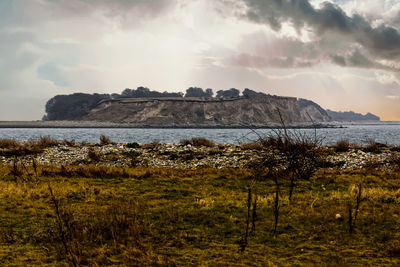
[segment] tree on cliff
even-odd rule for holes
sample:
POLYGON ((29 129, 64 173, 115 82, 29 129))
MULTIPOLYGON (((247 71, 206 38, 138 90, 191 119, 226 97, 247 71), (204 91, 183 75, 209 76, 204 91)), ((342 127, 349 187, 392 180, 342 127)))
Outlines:
POLYGON ((174 93, 166 92, 166 91, 162 93, 157 91, 151 91, 149 88, 145 87, 137 87, 137 89, 131 89, 127 88, 123 91, 122 92, 120 96, 113 94, 113 98, 136 98, 157 97, 181 97, 184 95, 181 93, 174 93))
POLYGON ((228 90, 221 90, 217 91, 217 93, 216 97, 221 98, 238 97, 239 97, 240 92, 239 90, 235 88, 232 88, 228 90))
POLYGON ((253 97, 263 96, 263 95, 265 96, 266 94, 259 92, 257 92, 247 88, 246 87, 242 93, 243 96, 246 97, 250 98, 253 97))
POLYGON ((98 104, 102 100, 109 99, 112 97, 108 94, 93 94, 76 93, 69 95, 58 95, 50 99, 46 104, 46 111, 47 115, 42 119, 47 120, 78 120, 82 117, 88 114, 88 112, 98 104))
POLYGON ((205 92, 208 98, 209 97, 213 97, 214 94, 213 89, 209 88, 207 88, 205 92))
POLYGON ((191 87, 186 90, 185 98, 186 97, 211 97, 213 96, 213 92, 211 88, 206 89, 206 91, 205 92, 202 88, 196 87, 191 87))

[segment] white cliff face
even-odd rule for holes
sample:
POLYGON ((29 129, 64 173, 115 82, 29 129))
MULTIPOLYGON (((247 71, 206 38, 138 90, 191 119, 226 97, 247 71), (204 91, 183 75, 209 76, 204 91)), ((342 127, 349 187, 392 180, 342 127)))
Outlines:
POLYGON ((102 102, 87 115, 81 118, 81 120, 103 121, 123 123, 131 123, 141 126, 158 126, 162 127, 179 126, 191 127, 202 126, 244 126, 248 125, 257 126, 275 126, 281 124, 280 113, 285 124, 292 125, 299 123, 305 123, 310 121, 308 114, 310 115, 314 122, 327 121, 329 118, 324 111, 310 105, 300 108, 296 98, 284 97, 266 95, 264 96, 254 97, 248 98, 244 97, 220 99, 216 98, 142 98, 129 99, 107 100, 102 102))
POLYGON ((328 115, 324 112, 321 112, 321 110, 312 105, 310 105, 300 109, 300 111, 301 117, 303 121, 311 121, 311 120, 315 122, 326 122, 331 120, 328 115))

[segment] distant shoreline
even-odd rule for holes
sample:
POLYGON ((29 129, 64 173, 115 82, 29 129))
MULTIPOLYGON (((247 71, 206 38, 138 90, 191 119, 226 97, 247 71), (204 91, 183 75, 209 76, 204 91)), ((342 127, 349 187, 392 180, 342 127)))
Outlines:
MULTIPOLYGON (((212 125, 191 125, 185 126, 179 125, 175 126, 173 125, 169 126, 151 125, 141 125, 125 123, 99 122, 91 121, 0 121, 0 128, 133 128, 176 129, 246 129, 276 129, 283 128, 282 125, 276 124, 276 123, 268 125, 220 125, 216 126, 212 125)), ((286 125, 286 128, 295 129, 322 128, 345 128, 345 124, 337 124, 319 123, 314 125, 310 123, 311 124, 302 124, 286 125)))
MULTIPOLYGON (((283 128, 282 125, 276 123, 272 123, 268 125, 220 125, 216 126, 212 125, 190 125, 186 126, 182 125, 171 125, 167 126, 155 125, 142 125, 126 123, 101 122, 93 121, 38 121, 0 121, 0 128, 134 128, 141 129, 139 128, 148 129, 278 129, 283 128)), ((290 124, 286 125, 286 128, 291 129, 308 129, 316 128, 320 129, 325 128, 346 128, 352 125, 400 125, 400 121, 351 121, 349 122, 334 121, 330 122, 321 122, 314 125, 312 124, 290 124)))

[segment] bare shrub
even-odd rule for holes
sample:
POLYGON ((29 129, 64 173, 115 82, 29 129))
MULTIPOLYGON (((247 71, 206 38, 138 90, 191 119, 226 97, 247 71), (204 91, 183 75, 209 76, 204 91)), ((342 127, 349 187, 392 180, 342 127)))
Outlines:
POLYGON ((130 143, 129 143, 125 146, 128 148, 140 148, 140 144, 136 142, 132 142, 130 143))
POLYGON ((130 167, 137 167, 139 165, 140 161, 140 158, 139 160, 140 153, 136 151, 132 150, 132 151, 125 152, 124 155, 128 157, 130 160, 130 167))
POLYGON ((101 134, 99 140, 100 138, 100 144, 103 145, 107 145, 112 144, 112 143, 111 139, 107 136, 103 134, 101 134))
POLYGON ((351 145, 349 141, 347 140, 342 140, 344 139, 340 140, 335 144, 334 148, 336 152, 347 152, 351 149, 351 145))
POLYGON ((289 176, 290 181, 289 190, 289 201, 291 201, 297 179, 304 179, 308 180, 318 169, 325 165, 324 155, 324 151, 321 146, 322 139, 318 138, 315 130, 314 135, 312 136, 294 130, 289 133, 282 120, 283 130, 277 130, 272 134, 266 137, 262 137, 258 132, 254 131, 259 137, 258 142, 261 147, 258 151, 256 158, 248 163, 248 167, 253 170, 253 180, 265 180, 269 179, 273 181, 275 185, 273 212, 274 212, 274 225, 273 232, 276 236, 278 232, 278 226, 280 214, 280 197, 282 180, 289 176))
POLYGON ((400 152, 400 146, 394 146, 390 148, 390 151, 395 152, 400 152))
POLYGON ((37 142, 37 146, 39 146, 41 148, 45 148, 55 146, 60 144, 60 142, 54 139, 49 136, 41 136, 39 140, 37 142))
POLYGON ((16 141, 12 139, 0 139, 0 148, 3 149, 7 149, 14 148, 20 145, 19 144, 17 141, 16 141))
POLYGON ((364 152, 368 152, 376 154, 378 154, 382 153, 382 148, 384 148, 388 146, 385 144, 379 143, 372 139, 368 139, 367 141, 367 145, 362 149, 364 152))
MULTIPOLYGON (((275 155, 277 167, 289 174, 294 174, 297 179, 309 179, 325 162, 323 157, 324 153, 321 147, 321 141, 315 136, 311 136, 294 131, 290 132, 286 131, 283 133, 278 131, 273 135, 264 138, 260 138, 259 143, 263 146, 266 151, 272 151, 275 155)), ((271 160, 269 154, 261 153, 261 157, 266 157, 263 161, 271 160)))
POLYGON ((189 140, 181 140, 181 142, 179 142, 183 145, 189 145, 189 144, 193 146, 199 147, 203 146, 208 147, 214 147, 215 145, 216 144, 206 138, 198 137, 197 138, 193 138, 189 140))
POLYGON ((142 148, 147 149, 153 150, 157 150, 160 146, 160 142, 158 140, 154 140, 153 142, 146 144, 142 145, 142 148))
POLYGON ((102 156, 100 152, 97 151, 92 148, 91 147, 88 151, 88 158, 92 161, 97 162, 101 160, 101 156, 102 156))
POLYGON ((76 145, 76 143, 74 139, 70 140, 64 139, 63 142, 64 145, 69 146, 71 147, 76 145))

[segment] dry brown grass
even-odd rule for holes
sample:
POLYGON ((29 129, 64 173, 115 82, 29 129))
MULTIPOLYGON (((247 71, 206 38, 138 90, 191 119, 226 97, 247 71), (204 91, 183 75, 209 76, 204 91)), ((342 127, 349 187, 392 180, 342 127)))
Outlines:
POLYGON ((16 147, 20 144, 18 142, 12 139, 0 139, 0 148, 3 149, 11 149, 16 147))
POLYGON ((248 238, 246 250, 241 253, 239 243, 246 229, 248 186, 252 183, 250 170, 234 169, 200 169, 194 170, 154 168, 111 168, 92 166, 39 166, 39 181, 14 183, 7 175, 8 167, 0 165, 0 265, 20 266, 35 265, 66 266, 74 258, 78 264, 92 266, 105 265, 134 266, 186 266, 190 260, 191 265, 219 266, 223 265, 262 266, 268 261, 271 265, 327 265, 385 265, 396 266, 400 263, 398 227, 399 223, 398 198, 398 174, 366 171, 339 171, 319 170, 310 181, 299 181, 294 199, 290 202, 288 196, 288 181, 281 180, 280 219, 277 235, 272 235, 273 223, 274 187, 271 181, 260 182, 252 189, 258 196, 256 229, 248 238), (360 206, 353 234, 347 232, 347 204, 354 201, 359 181, 364 182, 362 196, 364 200, 360 206), (58 203, 62 232, 57 226, 57 216, 48 187, 49 182, 58 203), (61 238, 61 232, 65 234, 64 239, 70 253, 66 255, 61 238), (42 170, 52 174, 47 177, 42 175, 42 170), (341 214, 342 220, 337 219, 336 214, 341 214))
POLYGON ((55 146, 60 144, 62 142, 56 141, 58 140, 53 139, 49 136, 41 136, 39 140, 36 142, 34 142, 35 144, 41 148, 45 148, 55 146))
POLYGON ((241 144, 240 147, 245 150, 262 150, 263 148, 262 144, 261 144, 257 142, 253 142, 249 143, 241 144))
POLYGON ((62 143, 47 136, 42 136, 38 141, 19 142, 12 140, 4 139, 0 140, 0 155, 6 156, 8 157, 17 156, 30 155, 39 154, 43 152, 43 150, 49 147, 54 146, 61 144, 62 143))

